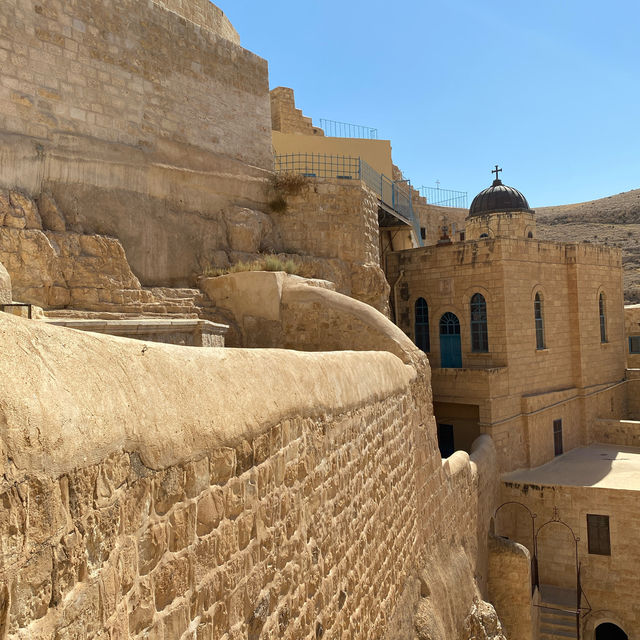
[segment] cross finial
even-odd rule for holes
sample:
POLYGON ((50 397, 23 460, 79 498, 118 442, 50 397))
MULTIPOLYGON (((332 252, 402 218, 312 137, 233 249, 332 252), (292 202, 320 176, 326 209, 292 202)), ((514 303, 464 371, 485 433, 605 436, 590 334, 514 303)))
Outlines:
POLYGON ((499 180, 499 172, 502 172, 502 169, 498 167, 497 163, 495 166, 495 169, 491 171, 492 175, 494 172, 496 176, 495 180, 499 180))

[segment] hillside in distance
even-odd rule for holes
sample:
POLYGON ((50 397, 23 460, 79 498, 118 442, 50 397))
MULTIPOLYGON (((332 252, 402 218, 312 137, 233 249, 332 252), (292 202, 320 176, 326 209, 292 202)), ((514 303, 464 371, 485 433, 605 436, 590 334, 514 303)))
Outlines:
POLYGON ((621 248, 624 272, 624 283, 625 303, 640 303, 640 188, 600 199, 581 203, 557 206, 536 208, 538 238, 559 241, 572 241, 598 243, 621 248))

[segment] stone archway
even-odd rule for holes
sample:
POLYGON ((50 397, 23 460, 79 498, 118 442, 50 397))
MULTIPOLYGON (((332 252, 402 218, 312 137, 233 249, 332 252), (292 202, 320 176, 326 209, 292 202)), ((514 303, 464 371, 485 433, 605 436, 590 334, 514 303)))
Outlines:
MULTIPOLYGON (((629 637, 625 628, 625 623, 617 613, 609 610, 596 610, 589 613, 585 618, 581 637, 587 640, 607 640, 610 638, 613 640, 624 640, 629 637)), ((634 633, 631 637, 635 640, 637 637, 634 633)))

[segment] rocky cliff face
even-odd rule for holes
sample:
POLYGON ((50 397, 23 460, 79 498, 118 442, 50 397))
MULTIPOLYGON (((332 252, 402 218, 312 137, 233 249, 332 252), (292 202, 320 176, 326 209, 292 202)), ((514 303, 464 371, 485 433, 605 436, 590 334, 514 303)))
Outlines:
POLYGON ((9 303, 12 301, 12 296, 11 279, 9 274, 4 266, 0 262, 0 304, 9 303))
POLYGON ((12 277, 13 295, 17 300, 33 303, 48 308, 76 307, 83 308, 100 303, 110 303, 123 300, 125 290, 141 292, 141 285, 129 267, 123 248, 117 239, 95 234, 81 234, 67 231, 64 217, 50 196, 43 193, 37 201, 18 191, 0 190, 0 259, 12 277))

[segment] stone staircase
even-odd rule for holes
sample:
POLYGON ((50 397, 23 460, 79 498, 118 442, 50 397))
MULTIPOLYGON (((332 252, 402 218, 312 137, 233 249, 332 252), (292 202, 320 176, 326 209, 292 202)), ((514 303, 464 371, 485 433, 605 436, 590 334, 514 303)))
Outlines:
POLYGON ((112 299, 117 301, 102 301, 95 304, 85 304, 79 309, 72 309, 52 310, 47 312, 48 317, 84 317, 119 318, 132 316, 194 318, 201 316, 204 296, 199 289, 156 287, 148 289, 119 290, 112 293, 112 299))
POLYGON ((544 585, 540 589, 540 636, 540 640, 577 640, 576 617, 575 611, 576 603, 576 591, 544 585))

